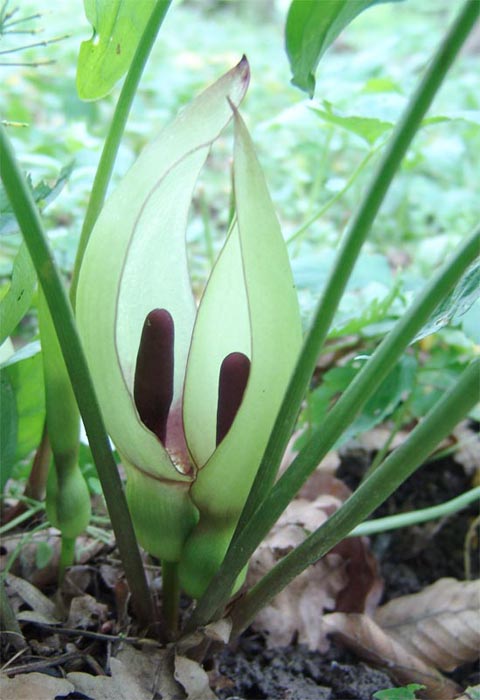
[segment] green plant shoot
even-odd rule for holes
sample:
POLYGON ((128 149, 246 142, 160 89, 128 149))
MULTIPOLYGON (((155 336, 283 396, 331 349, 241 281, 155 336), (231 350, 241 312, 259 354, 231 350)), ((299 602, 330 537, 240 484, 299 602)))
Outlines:
POLYGON ((179 562, 181 586, 193 597, 201 595, 221 563, 262 456, 301 346, 300 314, 284 240, 248 132, 236 110, 245 93, 250 71, 245 58, 239 64, 193 101, 143 153, 106 204, 91 235, 80 274, 77 298, 78 324, 108 430, 119 451, 127 471, 127 496, 138 539, 147 551, 166 562, 179 562), (235 125, 234 182, 236 217, 196 310, 187 267, 185 232, 194 185, 211 146, 233 116, 235 125))

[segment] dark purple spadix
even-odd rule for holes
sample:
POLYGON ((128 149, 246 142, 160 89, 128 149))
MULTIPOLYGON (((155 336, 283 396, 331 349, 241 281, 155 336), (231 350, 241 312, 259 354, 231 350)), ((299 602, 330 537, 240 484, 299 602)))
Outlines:
POLYGON ((248 381, 250 369, 250 361, 246 355, 240 352, 233 352, 225 357, 220 368, 217 416, 216 445, 220 443, 228 432, 233 422, 242 401, 245 389, 248 381))
POLYGON ((134 383, 134 401, 142 422, 165 444, 167 421, 169 412, 173 397, 174 369, 174 322, 169 312, 164 309, 154 309, 147 316, 143 327, 136 364, 134 383))

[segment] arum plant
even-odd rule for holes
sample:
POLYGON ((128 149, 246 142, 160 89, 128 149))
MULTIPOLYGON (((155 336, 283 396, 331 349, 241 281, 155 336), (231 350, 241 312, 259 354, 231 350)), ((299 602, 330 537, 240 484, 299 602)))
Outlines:
POLYGON ((77 294, 78 325, 109 432, 120 453, 127 472, 127 496, 138 540, 147 551, 161 560, 174 579, 178 565, 181 587, 193 597, 201 595, 220 565, 252 483, 301 346, 300 315, 285 245, 247 130, 236 108, 244 96, 250 76, 246 58, 197 98, 149 145, 106 203, 91 234, 80 273, 77 294), (233 116, 235 125, 234 179, 235 217, 197 310, 191 289, 186 256, 185 231, 194 185, 211 147, 233 116))

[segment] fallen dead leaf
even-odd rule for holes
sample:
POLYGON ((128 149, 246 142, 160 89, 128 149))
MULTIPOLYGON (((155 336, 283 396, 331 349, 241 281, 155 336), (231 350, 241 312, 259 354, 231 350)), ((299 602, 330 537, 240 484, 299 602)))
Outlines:
POLYGON ((374 620, 367 615, 352 613, 332 613, 325 616, 323 622, 326 632, 334 635, 336 639, 352 650, 362 658, 384 669, 401 685, 413 682, 425 685, 427 689, 425 696, 430 700, 452 700, 461 690, 458 686, 445 677, 431 666, 407 651, 402 645, 386 633, 382 629, 374 620))
POLYGON ((31 608, 31 611, 22 611, 17 614, 18 619, 41 621, 50 624, 60 624, 57 616, 56 605, 32 584, 25 580, 12 574, 7 574, 6 581, 9 594, 14 593, 25 603, 31 608))
POLYGON ((174 677, 179 682, 186 692, 187 700, 217 700, 216 696, 210 688, 208 675, 199 663, 179 655, 175 655, 175 668, 174 677))
POLYGON ((55 700, 58 696, 63 697, 67 696, 75 691, 75 687, 68 680, 54 677, 41 673, 34 672, 27 674, 20 674, 11 679, 6 674, 0 674, 0 697, 4 700, 55 700))
POLYGON ((460 665, 474 660, 479 657, 480 643, 480 581, 458 581, 452 578, 446 578, 438 581, 417 594, 396 598, 377 610, 375 620, 389 635, 398 641, 408 650, 426 662, 444 671, 451 671, 460 665))
POLYGON ((92 596, 85 594, 76 597, 71 600, 66 626, 75 629, 88 629, 94 627, 99 627, 103 621, 107 620, 108 610, 108 606, 99 602, 92 596))
POLYGON ((476 470, 480 470, 480 437, 469 425, 466 420, 458 425, 453 432, 453 436, 459 445, 453 454, 453 459, 464 467, 465 471, 469 475, 473 475, 476 470))
POLYGON ((146 647, 140 651, 128 645, 123 648, 116 657, 110 660, 111 670, 111 676, 94 676, 86 673, 74 672, 68 674, 67 678, 74 686, 76 691, 96 700, 150 700, 154 697, 160 697, 164 700, 185 700, 186 696, 181 687, 173 678, 173 649, 151 649, 146 647))
POLYGON ((478 659, 480 644, 480 581, 463 582, 452 579, 442 579, 417 594, 396 598, 377 610, 373 619, 365 615, 357 614, 333 613, 325 616, 323 623, 328 630, 359 655, 386 669, 399 683, 416 682, 426 685, 425 698, 449 700, 461 691, 437 670, 452 671, 459 665, 478 659))
MULTIPOLYGON (((353 538, 341 543, 321 560, 310 567, 299 576, 258 614, 252 626, 266 633, 268 647, 288 645, 296 635, 300 644, 305 644, 311 649, 328 650, 328 642, 322 620, 324 611, 333 611, 340 602, 343 610, 358 611, 372 610, 377 604, 382 591, 382 585, 378 575, 376 561, 368 551, 367 539, 353 538)), ((252 586, 284 556, 295 547, 305 540, 309 533, 317 529, 341 504, 351 494, 350 490, 327 469, 318 468, 300 491, 301 497, 293 499, 270 533, 252 556, 247 577, 247 586, 252 586)))

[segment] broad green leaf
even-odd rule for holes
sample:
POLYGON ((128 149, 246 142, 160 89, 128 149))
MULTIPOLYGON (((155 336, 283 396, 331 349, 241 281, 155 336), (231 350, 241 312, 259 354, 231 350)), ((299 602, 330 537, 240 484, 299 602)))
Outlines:
POLYGON ((28 310, 30 306, 36 282, 36 274, 25 244, 23 242, 14 261, 12 276, 9 288, 6 294, 0 302, 0 346, 8 336, 11 334, 28 310))
POLYGON ((25 458, 36 448, 41 438, 45 414, 45 406, 42 361, 39 343, 31 343, 13 355, 0 368, 0 378, 10 383, 14 390, 18 425, 18 432, 15 457, 15 462, 25 458))
MULTIPOLYGON (((457 285, 439 306, 434 314, 426 325, 415 338, 413 343, 437 331, 441 328, 449 324, 453 324, 472 307, 478 298, 480 298, 480 258, 467 269, 467 270, 457 285)), ((480 316, 477 323, 480 325, 480 316)))
POLYGON ((6 372, 0 371, 0 443, 1 455, 0 478, 0 493, 2 492, 9 477, 15 461, 15 456, 17 449, 18 419, 14 388, 6 372))
POLYGON ((84 100, 97 100, 108 94, 117 82, 127 71, 141 36, 150 17, 156 0, 142 0, 136 3, 129 0, 84 0, 85 12, 94 32, 91 39, 81 44, 77 69, 77 90, 80 98, 84 100))
POLYGON ((328 48, 350 22, 359 14, 373 5, 394 0, 292 0, 287 17, 286 28, 286 47, 289 58, 293 76, 292 83, 313 97, 315 86, 315 72, 321 57, 328 48))
POLYGON ((227 97, 235 104, 241 100, 248 84, 249 73, 246 59, 237 66, 199 96, 144 151, 107 202, 92 233, 80 274, 77 305, 78 324, 108 430, 124 461, 152 476, 178 480, 189 480, 185 473, 189 468, 183 455, 178 455, 175 466, 157 437, 146 428, 139 418, 133 400, 133 385, 135 365, 143 324, 148 312, 157 307, 168 309, 175 322, 175 359, 174 396, 171 413, 179 414, 186 363, 196 311, 189 280, 184 237, 193 187, 211 146, 233 115, 227 97))
POLYGON ((311 109, 326 122, 343 128, 360 137, 372 146, 386 133, 393 129, 394 124, 377 118, 369 117, 344 115, 327 101, 323 101, 323 109, 317 106, 312 106, 311 109))

